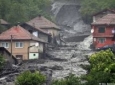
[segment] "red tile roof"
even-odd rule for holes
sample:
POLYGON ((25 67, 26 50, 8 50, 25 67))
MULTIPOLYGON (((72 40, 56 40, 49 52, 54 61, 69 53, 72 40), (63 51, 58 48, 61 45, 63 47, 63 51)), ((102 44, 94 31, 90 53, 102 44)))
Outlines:
POLYGON ((26 23, 36 28, 53 28, 59 30, 60 30, 59 27, 49 20, 42 16, 39 16, 33 19, 26 23))
POLYGON ((10 24, 8 22, 2 19, 0 19, 0 24, 10 24))
POLYGON ((110 24, 113 25, 114 24, 115 26, 115 14, 108 14, 104 16, 103 17, 98 19, 97 21, 92 23, 93 26, 93 24, 96 25, 107 25, 105 24, 110 25, 110 24))
POLYGON ((11 34, 13 36, 13 40, 34 40, 40 42, 44 42, 45 44, 45 41, 36 37, 35 36, 31 34, 26 30, 20 26, 18 25, 19 26, 14 26, 6 31, 0 34, 0 40, 11 40, 11 34))

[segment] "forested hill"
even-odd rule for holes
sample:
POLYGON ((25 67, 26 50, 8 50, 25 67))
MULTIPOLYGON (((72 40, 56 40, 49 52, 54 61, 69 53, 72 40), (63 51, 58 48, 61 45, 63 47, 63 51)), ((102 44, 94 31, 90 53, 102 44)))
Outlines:
POLYGON ((44 11, 42 10, 46 8, 50 5, 50 0, 0 0, 0 18, 1 18, 11 23, 25 22, 26 21, 30 20, 30 19, 35 17, 39 14, 41 14, 47 17, 50 17, 50 15, 49 15, 44 11))
MULTIPOLYGON (((51 1, 54 1, 52 0, 0 0, 0 18, 1 18, 11 23, 24 22, 29 20, 34 17, 35 17, 39 14, 41 14, 48 18, 51 16, 47 14, 46 11, 43 10, 46 9, 51 5, 51 1)), ((92 14, 104 9, 109 8, 115 8, 115 0, 73 0, 77 2, 80 1, 81 1, 81 10, 80 10, 83 17, 87 18, 88 17, 92 18, 91 17, 92 14)), ((73 11, 75 11, 74 9, 73 11)))

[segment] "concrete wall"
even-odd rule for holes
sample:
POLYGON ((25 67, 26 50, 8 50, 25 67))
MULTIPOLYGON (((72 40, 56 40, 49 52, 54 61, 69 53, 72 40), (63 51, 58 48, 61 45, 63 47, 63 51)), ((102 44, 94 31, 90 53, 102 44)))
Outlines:
MULTIPOLYGON (((14 56, 19 55, 23 55, 23 60, 29 59, 28 58, 28 51, 27 50, 29 45, 29 41, 13 41, 12 46, 12 53, 14 56), (16 48, 15 46, 15 42, 23 42, 23 48, 16 48)), ((10 41, 6 41, 9 43, 9 48, 5 48, 10 52, 11 52, 11 42, 10 41)), ((0 41, 0 43, 1 43, 1 42, 0 41)))

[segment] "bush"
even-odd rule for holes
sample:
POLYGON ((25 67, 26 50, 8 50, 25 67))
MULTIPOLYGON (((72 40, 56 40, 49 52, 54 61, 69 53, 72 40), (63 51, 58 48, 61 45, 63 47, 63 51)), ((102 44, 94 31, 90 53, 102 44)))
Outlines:
POLYGON ((37 71, 33 73, 29 71, 26 71, 24 72, 17 77, 15 83, 15 85, 41 85, 45 82, 46 78, 46 77, 37 71))
POLYGON ((99 85, 99 83, 115 83, 115 74, 114 76, 115 70, 115 56, 112 52, 111 50, 104 50, 106 51, 101 51, 91 55, 89 59, 90 64, 89 73, 88 74, 84 76, 84 80, 85 78, 87 82, 86 85, 99 85))

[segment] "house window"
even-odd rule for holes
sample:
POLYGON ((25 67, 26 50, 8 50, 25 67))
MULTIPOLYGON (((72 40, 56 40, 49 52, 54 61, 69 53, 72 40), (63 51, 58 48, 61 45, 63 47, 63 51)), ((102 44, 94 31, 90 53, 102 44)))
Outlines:
POLYGON ((98 28, 98 33, 105 33, 105 27, 103 26, 98 28))
POLYGON ((9 43, 7 42, 2 42, 1 45, 2 43, 2 47, 7 48, 9 48, 9 43))
POLYGON ((23 48, 23 42, 16 42, 15 45, 16 48, 23 48))
POLYGON ((104 43, 106 40, 106 38, 98 38, 99 43, 104 43))

